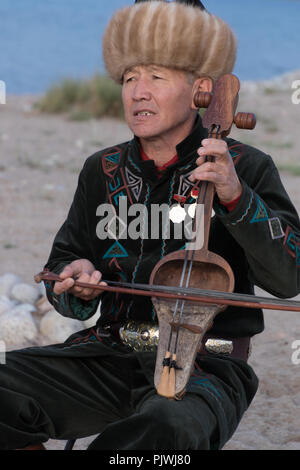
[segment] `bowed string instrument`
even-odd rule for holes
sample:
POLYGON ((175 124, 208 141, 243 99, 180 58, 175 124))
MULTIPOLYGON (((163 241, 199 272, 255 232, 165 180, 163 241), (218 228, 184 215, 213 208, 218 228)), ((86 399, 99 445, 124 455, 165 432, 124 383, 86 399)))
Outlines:
MULTIPOLYGON (((204 181, 196 183, 195 188, 196 209, 193 221, 193 238, 186 244, 186 248, 169 254, 160 260, 155 266, 150 277, 149 284, 134 284, 121 282, 105 281, 107 285, 90 284, 75 280, 74 286, 92 288, 97 290, 152 297, 159 324, 159 336, 154 381, 158 394, 171 399, 181 399, 193 369, 194 361, 203 337, 211 327, 215 316, 229 305, 251 308, 260 308, 300 312, 300 302, 289 300, 234 293, 234 275, 231 268, 225 259, 215 253, 209 251, 208 247, 213 201, 215 194, 214 183, 204 181)), ((236 113, 240 83, 234 74, 225 74, 215 82, 212 93, 197 92, 194 101, 197 108, 207 108, 203 118, 203 127, 207 129, 209 138, 221 139, 228 136, 234 123, 239 129, 254 129, 257 121, 253 113, 236 113)), ((58 275, 46 270, 35 276, 35 281, 62 281, 58 275)), ((206 161, 214 161, 214 156, 207 156, 206 161)))

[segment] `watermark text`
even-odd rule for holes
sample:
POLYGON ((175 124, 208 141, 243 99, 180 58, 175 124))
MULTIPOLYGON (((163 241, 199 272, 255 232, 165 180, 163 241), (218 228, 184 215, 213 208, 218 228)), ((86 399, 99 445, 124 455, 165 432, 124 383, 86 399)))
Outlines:
POLYGON ((6 363, 6 345, 4 341, 0 341, 0 365, 5 365, 6 363))
POLYGON ((300 365, 300 340, 296 340, 294 341, 293 342, 291 346, 293 350, 294 348, 295 350, 291 356, 291 360, 294 365, 300 365))
POLYGON ((6 85, 4 81, 0 80, 0 104, 6 104, 6 85))
POLYGON ((190 241, 186 249, 201 249, 204 239, 204 208, 203 204, 189 204, 184 205, 174 204, 170 208, 168 204, 151 204, 149 208, 142 204, 129 204, 126 197, 119 198, 118 211, 110 204, 103 204, 99 205, 96 211, 96 215, 101 220, 97 223, 96 230, 96 235, 101 240, 109 239, 122 240, 128 239, 135 240, 141 239, 145 240, 172 239, 190 241))
POLYGON ((300 103, 300 80, 295 80, 292 84, 292 89, 296 89, 295 90, 292 95, 292 103, 297 105, 298 104, 300 103))

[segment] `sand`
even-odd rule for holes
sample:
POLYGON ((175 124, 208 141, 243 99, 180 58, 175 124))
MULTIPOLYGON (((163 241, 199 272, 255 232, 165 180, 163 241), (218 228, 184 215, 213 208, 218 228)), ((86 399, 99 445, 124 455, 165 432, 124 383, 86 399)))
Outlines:
MULTIPOLYGON (((128 139, 132 137, 124 122, 110 119, 83 121, 70 121, 67 116, 39 115, 32 106, 37 97, 31 96, 7 96, 7 105, 0 105, 0 196, 1 218, 0 245, 0 275, 10 272, 17 274, 26 282, 33 284, 33 275, 40 271, 48 257, 55 234, 65 218, 73 197, 81 167, 87 157, 102 148, 128 139)), ((300 362, 300 354, 292 346, 298 339, 300 351, 300 313, 265 311, 265 332, 253 339, 253 351, 250 361, 260 380, 258 393, 235 434, 225 447, 226 450, 300 450, 300 362)), ((258 123, 255 131, 233 130, 231 136, 253 145, 272 155, 276 164, 285 169, 290 168, 295 174, 281 170, 282 181, 299 212, 300 206, 300 178, 296 174, 300 166, 300 106, 292 103, 292 82, 300 77, 300 71, 285 77, 266 83, 244 83, 242 89, 239 111, 256 112, 258 123)), ((47 449, 62 449, 65 442, 48 441, 47 449)), ((91 438, 77 441, 76 449, 84 449, 91 438)), ((258 294, 266 294, 258 290, 258 294)))

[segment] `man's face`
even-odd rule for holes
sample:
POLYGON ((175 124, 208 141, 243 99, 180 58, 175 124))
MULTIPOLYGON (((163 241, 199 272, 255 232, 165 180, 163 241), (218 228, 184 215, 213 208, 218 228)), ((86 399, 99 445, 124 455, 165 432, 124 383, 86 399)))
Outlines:
POLYGON ((188 80, 184 72, 156 66, 136 66, 125 73, 124 76, 122 94, 126 121, 133 133, 138 137, 144 139, 167 138, 176 139, 178 136, 178 144, 187 134, 183 136, 188 123, 194 122, 195 116, 195 110, 191 108, 193 86, 188 80))

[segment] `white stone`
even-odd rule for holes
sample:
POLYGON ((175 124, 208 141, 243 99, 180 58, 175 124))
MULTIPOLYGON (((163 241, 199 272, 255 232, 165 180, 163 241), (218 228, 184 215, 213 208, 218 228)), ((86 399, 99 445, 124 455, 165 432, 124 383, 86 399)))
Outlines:
POLYGON ((40 322, 40 332, 48 339, 55 344, 58 343, 62 343, 71 335, 76 332, 84 329, 83 323, 77 320, 65 317, 64 317, 54 310, 51 310, 45 314, 42 318, 40 322))
POLYGON ((2 275, 0 278, 0 297, 5 296, 10 297, 11 291, 14 286, 19 283, 21 283, 21 281, 20 277, 16 276, 17 275, 10 273, 9 273, 2 275))
POLYGON ((5 342, 7 347, 13 346, 24 345, 25 343, 33 341, 37 337, 38 330, 35 323, 30 311, 33 307, 28 305, 24 306, 20 305, 11 311, 7 311, 3 313, 0 317, 0 339, 5 342))
POLYGON ((4 313, 4 312, 8 310, 12 310, 16 305, 16 302, 11 300, 6 296, 1 296, 0 299, 0 315, 4 313))
POLYGON ((53 307, 48 300, 46 296, 41 296, 35 303, 36 312, 40 315, 43 315, 49 311, 53 309, 53 307))
POLYGON ((93 316, 87 320, 86 320, 83 322, 84 326, 84 328, 91 328, 96 325, 98 319, 100 318, 101 314, 100 315, 101 302, 100 302, 97 310, 93 316))
POLYGON ((22 303, 27 303, 34 304, 37 300, 40 295, 39 289, 31 285, 23 283, 19 283, 14 286, 11 290, 11 295, 10 293, 11 298, 18 301, 22 303))
POLYGON ((13 309, 11 310, 10 311, 11 315, 16 315, 24 313, 22 312, 35 313, 36 311, 36 310, 35 306, 29 303, 22 303, 18 305, 15 305, 13 309))

